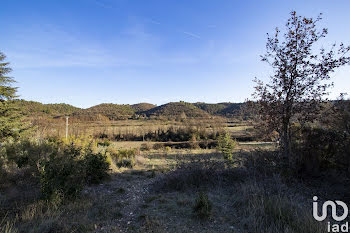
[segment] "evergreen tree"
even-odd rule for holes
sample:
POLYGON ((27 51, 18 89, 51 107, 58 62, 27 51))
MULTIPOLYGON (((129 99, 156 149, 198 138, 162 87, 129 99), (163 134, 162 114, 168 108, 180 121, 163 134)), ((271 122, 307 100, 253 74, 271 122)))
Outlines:
POLYGON ((16 81, 11 77, 7 76, 12 70, 8 65, 10 64, 5 61, 6 57, 1 51, 0 54, 0 142, 6 140, 4 139, 11 137, 16 139, 23 130, 23 124, 22 126, 20 115, 17 110, 14 106, 13 101, 16 97, 17 88, 11 85, 16 81))
POLYGON ((221 134, 218 139, 218 149, 223 155, 225 159, 230 161, 232 160, 233 152, 233 151, 236 146, 236 141, 232 139, 230 134, 227 132, 224 133, 226 134, 221 134))

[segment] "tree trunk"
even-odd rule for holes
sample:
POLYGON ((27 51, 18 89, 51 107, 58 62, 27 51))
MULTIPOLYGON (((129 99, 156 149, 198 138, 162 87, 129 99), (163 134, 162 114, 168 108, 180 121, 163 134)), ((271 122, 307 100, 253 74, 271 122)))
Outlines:
POLYGON ((283 154, 282 156, 288 159, 288 161, 291 165, 292 160, 291 155, 290 136, 290 129, 289 120, 287 119, 283 121, 282 132, 281 138, 281 142, 282 150, 281 150, 283 154))

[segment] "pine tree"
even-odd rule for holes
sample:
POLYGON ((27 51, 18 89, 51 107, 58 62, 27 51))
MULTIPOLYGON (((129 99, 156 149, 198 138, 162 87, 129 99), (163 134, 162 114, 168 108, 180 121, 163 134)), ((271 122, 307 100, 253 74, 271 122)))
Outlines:
POLYGON ((6 57, 1 51, 0 53, 0 142, 10 137, 17 138, 24 129, 22 124, 20 115, 18 111, 14 106, 13 101, 16 97, 17 88, 12 86, 15 81, 12 77, 6 76, 13 70, 9 67, 9 63, 5 61, 6 57))
POLYGON ((227 132, 224 133, 226 134, 221 134, 218 139, 218 149, 223 155, 225 159, 230 161, 232 160, 233 152, 233 151, 236 146, 236 141, 232 139, 230 134, 227 132))

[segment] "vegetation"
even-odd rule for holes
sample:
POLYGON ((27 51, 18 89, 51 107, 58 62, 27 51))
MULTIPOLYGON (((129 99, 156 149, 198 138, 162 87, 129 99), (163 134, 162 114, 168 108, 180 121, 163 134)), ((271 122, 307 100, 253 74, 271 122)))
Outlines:
POLYGON ((107 163, 106 156, 99 152, 94 152, 91 147, 93 142, 86 139, 72 139, 67 142, 57 139, 40 140, 42 141, 24 139, 16 142, 9 142, 5 144, 1 156, 6 163, 2 165, 8 168, 15 166, 19 169, 30 172, 34 179, 38 180, 40 184, 42 197, 48 200, 54 200, 59 203, 64 200, 69 200, 74 199, 79 196, 81 190, 85 184, 94 184, 99 183, 105 179, 108 175, 109 164, 107 163))
POLYGON ((327 52, 322 48, 319 54, 314 54, 313 49, 316 43, 327 35, 327 28, 320 31, 315 26, 321 19, 320 15, 316 20, 309 18, 299 16, 293 11, 286 25, 286 31, 283 35, 283 40, 280 39, 280 32, 278 28, 273 36, 268 36, 267 51, 261 60, 269 63, 274 70, 274 75, 271 76, 270 83, 265 85, 262 81, 256 80, 257 83, 255 95, 258 99, 259 113, 265 128, 266 127, 273 131, 277 131, 280 137, 282 154, 288 158, 292 164, 291 140, 291 127, 295 121, 303 125, 316 119, 319 114, 324 95, 326 95, 328 89, 332 84, 327 82, 330 78, 330 74, 337 68, 350 63, 350 57, 345 56, 350 49, 350 47, 346 47, 341 43, 338 49, 336 49, 336 43, 332 46, 331 50, 327 52))
POLYGON ((53 156, 46 161, 42 161, 40 165, 40 186, 42 197, 47 200, 51 200, 55 205, 59 205, 65 200, 73 200, 78 197, 83 187, 84 174, 83 173, 84 169, 81 163, 77 160, 71 154, 66 156, 53 156))
POLYGON ((236 117, 240 115, 240 110, 242 106, 242 104, 240 103, 221 103, 215 104, 201 103, 197 102, 199 103, 194 103, 194 105, 203 110, 207 112, 212 115, 216 115, 230 117, 236 117))
POLYGON ((227 132, 224 133, 226 134, 221 134, 218 139, 218 149, 223 155, 226 160, 232 161, 233 149, 235 148, 236 144, 236 142, 232 139, 230 134, 227 132))
POLYGON ((103 116, 104 117, 109 120, 118 120, 131 118, 135 113, 135 112, 130 105, 107 104, 100 104, 74 113, 73 116, 74 116, 80 119, 87 120, 94 120, 98 119, 103 120, 103 116))
POLYGON ((172 119, 185 120, 187 117, 192 118, 207 118, 208 114, 204 111, 198 108, 194 105, 190 103, 182 102, 174 102, 156 107, 144 112, 145 115, 150 116, 160 117, 164 117, 172 119))
POLYGON ((15 138, 19 137, 19 136, 24 129, 23 125, 20 118, 18 111, 12 103, 12 100, 16 98, 16 93, 17 89, 11 85, 15 82, 12 77, 6 76, 13 70, 9 67, 9 63, 5 61, 6 57, 0 50, 0 143, 10 137, 15 138))
POLYGON ((141 113, 149 110, 156 107, 156 105, 148 103, 137 103, 139 104, 135 104, 131 105, 131 107, 137 114, 141 114, 141 113))
POLYGON ((108 153, 114 165, 118 167, 119 168, 123 167, 126 168, 133 168, 135 164, 136 149, 122 149, 116 150, 112 148, 110 149, 109 149, 107 153, 108 153))
POLYGON ((193 207, 193 211, 198 217, 202 219, 206 219, 210 217, 212 209, 212 203, 209 201, 208 196, 208 195, 203 192, 200 192, 198 197, 197 198, 193 207))
POLYGON ((25 116, 32 117, 38 117, 40 116, 53 117, 70 115, 74 112, 78 111, 80 109, 71 105, 62 103, 60 104, 44 104, 37 102, 33 101, 19 100, 17 99, 13 101, 13 103, 17 108, 21 110, 21 114, 25 116))
MULTIPOLYGON (((343 94, 336 102, 322 99, 329 85, 329 73, 350 61, 348 57, 335 58, 335 53, 322 50, 318 57, 312 54, 311 46, 327 34, 326 30, 319 32, 315 29, 318 20, 300 17, 292 12, 283 41, 278 40, 279 30, 274 37, 268 37, 267 54, 262 58, 276 68, 270 84, 258 83, 256 90, 258 101, 241 104, 227 103, 216 104, 175 102, 159 106, 146 103, 132 105, 102 104, 86 109, 81 109, 65 104, 47 104, 15 99, 16 88, 12 87, 13 79, 6 76, 10 71, 4 55, 0 54, 0 232, 261 232, 318 233, 325 232, 326 224, 315 221, 311 215, 312 197, 316 192, 322 195, 322 199, 346 199, 349 189, 347 184, 350 170, 350 101, 345 99, 343 94), (21 133, 23 126, 20 115, 37 127, 29 137, 21 133), (64 115, 70 115, 69 138, 62 138, 65 127, 64 115), (281 144, 274 143, 274 137, 281 139, 281 144), (259 137, 267 141, 256 141, 259 137)), ((339 51, 341 55, 350 49, 341 45, 339 51)))

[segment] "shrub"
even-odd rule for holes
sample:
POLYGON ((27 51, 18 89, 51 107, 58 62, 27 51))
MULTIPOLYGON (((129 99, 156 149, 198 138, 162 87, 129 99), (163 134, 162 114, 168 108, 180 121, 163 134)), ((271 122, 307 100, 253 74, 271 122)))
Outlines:
POLYGON ((80 156, 80 155, 88 150, 95 151, 97 150, 97 141, 93 140, 91 137, 85 136, 81 136, 77 137, 73 136, 67 139, 63 139, 63 146, 61 146, 61 148, 63 147, 66 154, 72 154, 76 156, 80 156))
POLYGON ((135 165, 135 160, 133 159, 123 159, 116 164, 119 168, 123 167, 128 168, 133 168, 135 165))
POLYGON ((200 192, 199 195, 195 201, 195 203, 193 207, 193 213, 198 217, 201 219, 207 219, 211 216, 212 206, 211 202, 209 201, 208 196, 206 193, 202 192, 200 192))
POLYGON ((155 150, 159 150, 164 148, 164 144, 162 143, 156 143, 153 145, 153 149, 155 150))
POLYGON ((225 134, 221 134, 218 139, 218 149, 223 155, 226 160, 232 160, 233 150, 236 146, 236 141, 232 139, 229 133, 227 131, 225 134))
POLYGON ((122 158, 129 158, 127 159, 134 157, 135 157, 136 153, 136 149, 120 149, 118 152, 118 156, 122 158))
POLYGON ((67 140, 60 140, 53 138, 42 140, 34 140, 24 139, 20 141, 4 143, 0 155, 0 160, 6 162, 5 167, 16 165, 20 169, 26 168, 39 182, 42 196, 43 199, 49 200, 55 204, 59 204, 67 199, 72 199, 76 198, 85 184, 99 183, 104 178, 108 175, 109 164, 106 160, 106 156, 100 153, 93 152, 95 148, 96 143, 88 138, 84 137, 76 138, 72 137, 67 140))
POLYGON ((101 139, 108 139, 108 135, 105 133, 101 133, 97 136, 101 139))
POLYGON ((96 154, 92 153, 90 153, 86 155, 85 154, 84 159, 85 179, 88 185, 89 184, 98 184, 108 176, 109 163, 107 161, 107 156, 100 153, 96 154))
POLYGON ((64 153, 71 156, 75 157, 79 157, 82 153, 83 151, 83 147, 77 145, 73 142, 72 142, 64 148, 64 153))
POLYGON ((245 153, 241 153, 241 155, 244 159, 243 160, 243 166, 247 168, 249 172, 250 172, 257 176, 270 176, 277 173, 279 174, 288 172, 291 168, 288 166, 288 162, 286 158, 280 156, 280 153, 277 151, 257 150, 245 153))
POLYGON ((170 154, 171 148, 170 146, 167 146, 163 149, 166 151, 164 152, 168 154, 169 152, 170 154))
POLYGON ((40 182, 42 197, 45 199, 53 201, 59 204, 65 199, 75 199, 78 195, 83 187, 85 179, 85 173, 83 163, 72 156, 66 156, 52 156, 49 160, 41 162, 40 171, 40 182))
POLYGON ((151 145, 148 143, 142 143, 140 147, 140 150, 143 151, 147 151, 151 150, 151 145))
POLYGON ((330 169, 334 169, 346 171, 350 166, 349 151, 350 153, 350 138, 343 130, 342 132, 337 130, 325 128, 299 127, 293 127, 292 148, 294 153, 296 169, 300 172, 312 175, 318 175, 322 171, 326 171, 330 169))
POLYGON ((111 145, 111 141, 108 140, 108 139, 104 139, 106 140, 100 141, 96 144, 99 146, 107 147, 111 145))
POLYGON ((113 162, 116 166, 120 168, 121 167, 131 168, 134 167, 135 163, 136 149, 125 149, 113 150, 113 148, 112 148, 107 151, 113 162))
POLYGON ((108 176, 109 163, 107 163, 106 156, 101 154, 88 153, 82 158, 77 158, 73 155, 67 154, 52 156, 49 160, 40 162, 40 182, 42 197, 55 203, 59 204, 65 200, 71 200, 76 198, 80 193, 85 184, 95 184, 99 183, 108 176))
POLYGON ((28 165, 33 168, 36 169, 37 164, 39 160, 45 159, 49 156, 58 152, 58 147, 55 142, 47 140, 35 141, 36 140, 22 139, 24 140, 13 142, 4 143, 5 153, 9 161, 13 162, 20 168, 24 167, 28 165))

